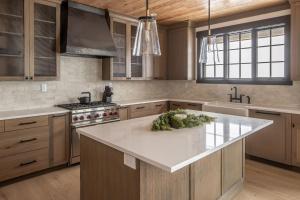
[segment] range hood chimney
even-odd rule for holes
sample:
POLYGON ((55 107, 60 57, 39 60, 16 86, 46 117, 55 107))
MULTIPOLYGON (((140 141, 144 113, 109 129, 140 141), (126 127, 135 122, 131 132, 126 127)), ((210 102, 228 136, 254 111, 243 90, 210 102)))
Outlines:
POLYGON ((70 1, 63 1, 61 9, 61 53, 64 55, 86 57, 96 57, 98 58, 113 57, 117 55, 116 49, 107 21, 106 14, 105 10, 100 9, 88 6, 70 1))

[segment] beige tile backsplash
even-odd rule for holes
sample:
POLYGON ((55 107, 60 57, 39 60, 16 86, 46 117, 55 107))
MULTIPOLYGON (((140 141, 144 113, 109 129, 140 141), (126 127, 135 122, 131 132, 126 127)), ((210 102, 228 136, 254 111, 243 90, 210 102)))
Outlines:
MULTIPOLYGON (((76 102, 78 97, 82 91, 91 91, 93 100, 100 100, 105 86, 109 81, 102 81, 101 68, 102 62, 98 59, 69 57, 61 57, 61 76, 60 81, 38 82, 31 81, 27 82, 22 81, 18 82, 0 82, 0 90, 1 94, 0 103, 0 110, 13 110, 52 106, 58 104, 72 102, 76 102), (48 87, 48 92, 42 93, 40 89, 42 83, 47 83, 48 87)), ((114 89, 114 94, 113 99, 118 101, 122 100, 164 98, 185 98, 190 99, 213 100, 228 101, 228 94, 232 85, 197 84, 193 81, 112 81, 114 89)), ((250 95, 254 103, 261 104, 290 105, 300 105, 300 82, 295 82, 293 86, 268 86, 246 85, 238 86, 240 91, 246 95, 250 95)))

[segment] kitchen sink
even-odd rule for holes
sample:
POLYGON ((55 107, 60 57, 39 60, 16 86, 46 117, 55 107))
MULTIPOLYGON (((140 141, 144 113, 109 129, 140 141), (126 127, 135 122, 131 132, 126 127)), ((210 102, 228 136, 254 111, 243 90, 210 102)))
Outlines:
POLYGON ((224 114, 234 115, 241 116, 249 116, 249 110, 247 106, 249 106, 249 104, 235 103, 216 102, 211 102, 203 105, 202 108, 203 111, 219 113, 224 114))

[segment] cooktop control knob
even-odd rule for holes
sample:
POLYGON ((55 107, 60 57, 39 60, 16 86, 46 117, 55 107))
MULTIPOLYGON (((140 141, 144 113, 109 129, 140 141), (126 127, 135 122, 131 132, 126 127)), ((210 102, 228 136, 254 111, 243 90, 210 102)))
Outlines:
POLYGON ((98 118, 101 116, 98 114, 99 113, 95 114, 95 116, 93 117, 98 118))
POLYGON ((74 116, 73 119, 73 121, 78 121, 78 117, 76 116, 74 116))
POLYGON ((107 113, 103 113, 103 116, 106 117, 107 115, 107 113))
POLYGON ((87 119, 91 119, 91 115, 89 115, 88 114, 87 119))
POLYGON ((84 116, 80 116, 80 120, 84 120, 84 116))

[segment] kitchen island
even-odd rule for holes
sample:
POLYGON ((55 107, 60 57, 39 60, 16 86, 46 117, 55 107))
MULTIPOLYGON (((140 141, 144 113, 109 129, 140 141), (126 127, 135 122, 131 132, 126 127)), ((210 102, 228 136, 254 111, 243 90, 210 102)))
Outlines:
POLYGON ((81 144, 81 200, 182 200, 198 200, 229 199, 239 191, 243 185, 245 152, 244 151, 244 138, 267 126, 271 125, 273 121, 245 117, 241 117, 196 111, 187 111, 196 115, 203 114, 215 117, 215 121, 200 127, 160 132, 151 131, 152 122, 159 116, 152 116, 96 126, 79 129, 81 144))

